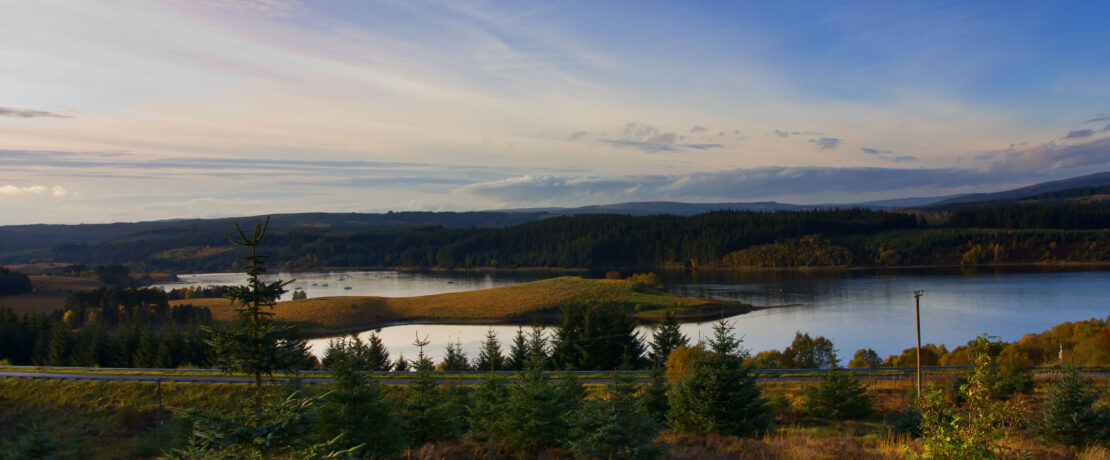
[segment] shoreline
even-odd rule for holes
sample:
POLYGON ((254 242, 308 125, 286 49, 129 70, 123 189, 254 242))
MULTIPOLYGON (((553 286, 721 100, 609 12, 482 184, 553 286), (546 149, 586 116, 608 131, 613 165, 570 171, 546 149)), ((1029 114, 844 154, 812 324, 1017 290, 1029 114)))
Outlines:
MULTIPOLYGON (((547 312, 542 314, 501 318, 451 319, 432 319, 418 318, 387 321, 343 327, 338 329, 303 328, 299 331, 303 338, 311 340, 340 337, 388 327, 425 324, 432 325, 466 325, 477 326, 514 325, 525 327, 536 325, 550 327, 557 323, 559 314, 547 312)), ((708 306, 697 311, 682 313, 675 313, 674 317, 679 324, 699 324, 761 310, 794 307, 804 304, 789 304, 762 306, 741 304, 737 305, 721 305, 718 310, 708 306)), ((637 321, 637 325, 645 325, 654 323, 663 315, 657 311, 630 314, 637 321)))
MULTIPOLYGON (((556 268, 534 267, 502 268, 485 267, 469 268, 362 266, 348 267, 324 267, 294 270, 273 270, 268 273, 324 273, 365 271, 370 272, 427 273, 526 273, 577 274, 604 273, 608 271, 617 271, 623 273, 642 273, 654 271, 662 273, 679 272, 727 273, 733 272, 848 272, 893 270, 964 269, 1038 268, 1110 270, 1110 261, 1084 262, 1056 261, 1054 262, 1023 262, 976 264, 933 264, 882 266, 875 265, 835 266, 747 267, 718 267, 714 266, 698 267, 665 266, 645 267, 593 268, 556 268)), ((174 273, 173 276, 204 274, 236 274, 242 272, 234 271, 220 272, 190 273, 174 273)))

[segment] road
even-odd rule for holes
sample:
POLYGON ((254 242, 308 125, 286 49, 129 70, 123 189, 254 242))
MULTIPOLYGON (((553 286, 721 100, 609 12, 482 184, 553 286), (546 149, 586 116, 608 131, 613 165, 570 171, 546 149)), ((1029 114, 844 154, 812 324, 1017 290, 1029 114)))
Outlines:
MULTIPOLYGON (((0 370, 0 378, 93 381, 201 383, 230 384, 253 383, 252 377, 226 375, 217 370, 201 369, 187 371, 192 374, 205 373, 211 375, 175 375, 170 372, 181 370, 155 369, 118 369, 72 368, 73 372, 66 372, 66 368, 43 368, 10 366, 0 370), (137 374, 133 372, 149 372, 146 374, 137 374)), ((815 381, 818 377, 814 375, 777 375, 757 377, 758 382, 770 382, 815 381)), ((466 385, 478 384, 485 373, 473 372, 457 378, 436 378, 439 383, 466 385)), ((968 367, 931 367, 922 369, 930 372, 922 377, 927 380, 964 372, 968 367)), ((322 371, 307 371, 301 375, 300 380, 303 384, 312 385, 328 384, 333 380, 322 371)), ((894 375, 859 375, 860 378, 870 381, 909 381, 916 377, 912 374, 894 375)), ((415 379, 411 377, 390 377, 386 374, 376 380, 385 385, 410 385, 415 379)), ((812 374, 815 370, 756 370, 756 375, 768 373, 778 374, 803 373, 812 374)), ((604 384, 612 382, 612 378, 582 377, 579 381, 584 384, 604 384)), ((1039 370, 1034 372, 1035 377, 1052 377, 1061 374, 1056 370, 1039 370)), ((1090 377, 1106 377, 1110 371, 1101 370, 1081 372, 1090 377)), ((275 377, 275 382, 288 382, 288 377, 275 377)), ((559 379, 559 373, 553 373, 552 378, 559 379)), ((636 378, 641 382, 648 382, 647 378, 636 378)), ((904 371, 912 368, 893 368, 904 371)), ((516 372, 503 372, 512 376, 516 372)), ((596 376, 600 372, 588 372, 596 376)))

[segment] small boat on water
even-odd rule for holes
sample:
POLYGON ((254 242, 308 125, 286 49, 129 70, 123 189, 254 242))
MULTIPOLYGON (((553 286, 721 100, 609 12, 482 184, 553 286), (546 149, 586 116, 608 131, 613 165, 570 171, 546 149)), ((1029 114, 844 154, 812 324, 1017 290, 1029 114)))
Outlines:
POLYGON ((294 289, 295 291, 299 291, 302 290, 302 287, 298 286, 295 286, 294 289))
POLYGON ((312 286, 318 286, 318 283, 312 283, 312 286))
POLYGON ((329 286, 328 283, 324 283, 323 282, 322 287, 327 287, 329 286))
POLYGON ((345 285, 344 290, 350 290, 353 289, 349 286, 346 286, 345 285))

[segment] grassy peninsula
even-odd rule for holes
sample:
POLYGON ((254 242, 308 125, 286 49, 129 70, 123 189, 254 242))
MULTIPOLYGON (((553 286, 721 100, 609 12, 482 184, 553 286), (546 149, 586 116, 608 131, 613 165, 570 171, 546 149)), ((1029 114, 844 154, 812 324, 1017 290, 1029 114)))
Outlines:
MULTIPOLYGON (((300 325, 304 334, 325 335, 407 321, 432 321, 448 323, 530 323, 534 321, 545 323, 557 320, 560 305, 595 302, 615 305, 642 320, 656 319, 668 310, 681 320, 713 319, 745 312, 760 308, 738 302, 681 297, 626 280, 587 279, 572 275, 550 279, 482 290, 400 298, 361 296, 327 297, 279 302, 274 309, 274 319, 300 325)), ((228 321, 234 318, 234 308, 226 298, 177 300, 172 303, 209 307, 214 321, 228 321)))

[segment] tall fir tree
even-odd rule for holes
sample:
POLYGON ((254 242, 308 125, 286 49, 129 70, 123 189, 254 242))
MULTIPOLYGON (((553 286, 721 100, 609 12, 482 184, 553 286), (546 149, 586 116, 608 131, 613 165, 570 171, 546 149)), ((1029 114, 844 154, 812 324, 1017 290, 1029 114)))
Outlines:
POLYGON ((456 439, 461 433, 463 420, 457 409, 440 389, 436 380, 431 374, 435 368, 433 362, 425 353, 423 348, 430 343, 425 336, 422 340, 418 335, 414 343, 418 348, 418 354, 412 365, 416 372, 416 377, 403 409, 403 419, 411 447, 418 447, 428 443, 456 439))
POLYGON ((506 366, 506 360, 501 351, 501 347, 497 339, 496 333, 492 328, 487 331, 486 337, 474 366, 475 370, 480 371, 496 371, 505 370, 506 366))
POLYGON ((769 411, 762 398, 754 376, 744 363, 746 352, 740 348, 740 341, 733 336, 731 324, 722 319, 715 325, 713 338, 709 342, 710 352, 694 360, 689 373, 680 378, 671 392, 668 424, 678 432, 702 434, 714 433, 726 435, 751 436, 766 432, 770 427, 769 411))
POLYGON ((509 370, 519 371, 524 370, 527 362, 531 353, 528 341, 522 328, 518 327, 516 335, 514 336, 507 360, 507 366, 509 370))
POLYGON ((689 339, 681 332, 678 324, 672 312, 668 309, 665 313, 652 337, 650 358, 654 364, 661 365, 665 365, 667 358, 673 350, 680 346, 689 346, 689 339))
POLYGON ((639 389, 633 377, 629 374, 613 372, 613 382, 606 387, 605 396, 585 401, 580 409, 575 414, 575 424, 570 439, 569 446, 580 458, 613 459, 651 459, 660 457, 664 451, 653 442, 661 427, 646 410, 640 397, 636 395, 639 389))

